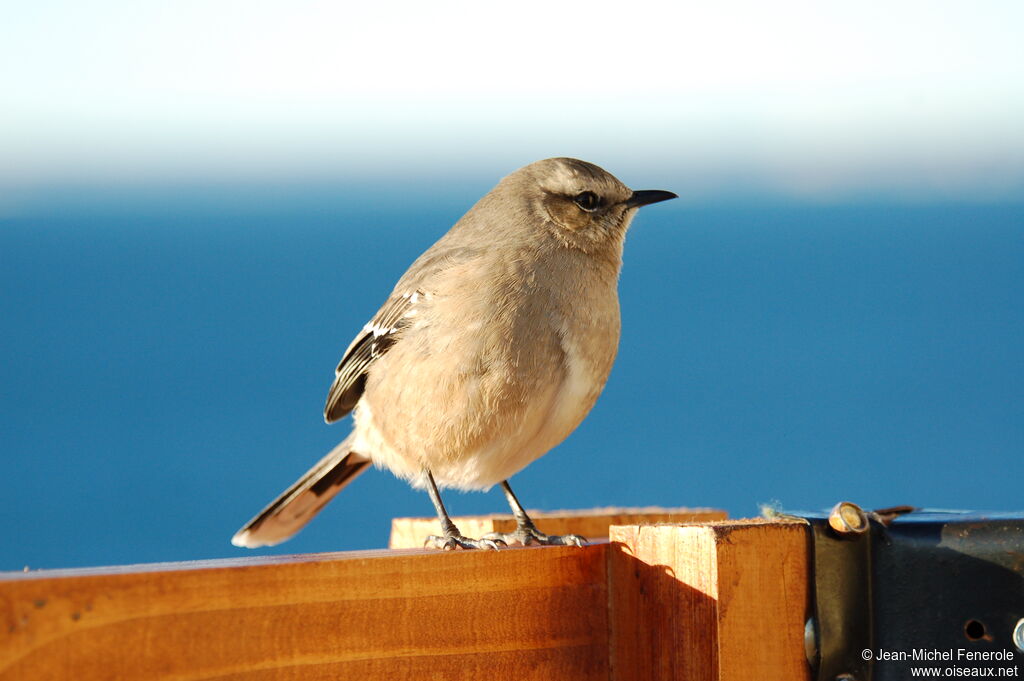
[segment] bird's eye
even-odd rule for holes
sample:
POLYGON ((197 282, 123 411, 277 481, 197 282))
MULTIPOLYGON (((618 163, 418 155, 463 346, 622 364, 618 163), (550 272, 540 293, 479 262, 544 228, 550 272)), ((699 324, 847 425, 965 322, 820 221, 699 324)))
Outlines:
POLYGON ((574 197, 573 201, 578 206, 585 211, 590 212, 598 208, 601 204, 601 199, 595 193, 588 191, 584 191, 574 197))

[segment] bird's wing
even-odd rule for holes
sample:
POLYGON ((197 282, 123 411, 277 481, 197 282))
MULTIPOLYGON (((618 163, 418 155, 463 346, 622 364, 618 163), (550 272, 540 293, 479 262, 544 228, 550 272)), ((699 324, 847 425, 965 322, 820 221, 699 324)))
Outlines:
POLYGON ((394 344, 400 331, 408 322, 408 318, 415 313, 416 305, 424 294, 416 290, 391 296, 351 343, 336 369, 336 376, 329 391, 324 411, 325 420, 330 423, 341 419, 353 409, 364 391, 367 372, 372 364, 394 344))
POLYGON ((399 281, 389 298, 351 343, 337 367, 335 380, 330 388, 324 412, 325 420, 330 423, 341 419, 354 408, 364 391, 367 373, 372 364, 396 342, 402 330, 417 312, 417 305, 434 293, 435 279, 448 269, 478 257, 485 251, 479 248, 450 243, 451 231, 415 261, 399 281))

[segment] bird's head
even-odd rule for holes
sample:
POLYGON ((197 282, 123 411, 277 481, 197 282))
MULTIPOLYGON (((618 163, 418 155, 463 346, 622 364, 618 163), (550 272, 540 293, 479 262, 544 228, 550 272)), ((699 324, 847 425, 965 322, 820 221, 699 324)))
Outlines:
POLYGON ((552 158, 533 163, 519 170, 507 179, 514 181, 530 204, 526 209, 541 218, 567 245, 589 251, 609 246, 620 246, 637 207, 677 197, 675 193, 659 190, 633 191, 612 175, 596 165, 571 158, 552 158))

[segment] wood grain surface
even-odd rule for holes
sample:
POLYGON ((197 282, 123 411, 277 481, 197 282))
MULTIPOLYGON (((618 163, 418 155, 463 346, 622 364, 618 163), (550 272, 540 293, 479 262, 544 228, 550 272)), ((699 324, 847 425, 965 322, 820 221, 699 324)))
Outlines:
MULTIPOLYGON (((492 681, 535 679, 623 681, 674 679, 690 681, 810 680, 803 650, 803 627, 808 608, 807 533, 803 522, 740 520, 611 527, 612 543, 598 542, 582 547, 534 547, 484 551, 390 550, 0 574, 0 681, 95 680, 142 681, 380 679, 482 679, 492 681)), ((578 532, 595 518, 628 517, 628 512, 602 509, 582 521, 545 522, 547 531, 578 532)))
POLYGON ((809 607, 807 527, 802 521, 757 520, 718 521, 702 524, 613 527, 609 555, 611 650, 612 677, 617 681, 684 679, 688 681, 811 680, 802 637, 809 607))
POLYGON ((331 679, 608 679, 606 544, 582 547, 553 547, 445 553, 432 551, 364 552, 203 562, 180 566, 5 574, 0 579, 0 677, 3 681, 90 680, 331 679))

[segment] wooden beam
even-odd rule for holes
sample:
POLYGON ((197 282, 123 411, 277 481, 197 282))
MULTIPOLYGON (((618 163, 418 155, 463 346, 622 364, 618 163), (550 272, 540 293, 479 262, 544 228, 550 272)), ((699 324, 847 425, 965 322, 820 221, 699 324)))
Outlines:
POLYGON ((606 543, 582 547, 545 547, 494 551, 440 552, 423 550, 364 552, 244 559, 115 568, 0 574, 0 681, 55 679, 140 681, 218 679, 538 679, 607 680, 608 647, 606 543))
MULTIPOLYGON (((0 574, 0 681, 35 679, 192 681, 202 679, 397 679, 401 678, 510 679, 745 681, 750 678, 809 681, 803 653, 803 627, 808 605, 806 527, 802 522, 758 520, 611 527, 613 544, 444 552, 417 549, 275 557, 92 569, 0 574)), ((579 532, 578 524, 555 530, 579 532)))
POLYGON ((810 681, 810 670, 804 654, 803 632, 809 604, 807 528, 804 522, 757 519, 686 525, 612 527, 609 560, 611 647, 611 678, 617 681, 658 681, 672 679, 691 681, 736 681, 754 679, 789 681, 810 681))
MULTIPOLYGON (((658 507, 628 508, 608 507, 588 510, 528 511, 542 532, 549 534, 578 534, 590 539, 607 538, 611 525, 633 525, 649 523, 672 523, 697 522, 726 519, 726 511, 704 508, 662 508, 658 507)), ((389 548, 421 548, 427 536, 440 534, 440 526, 437 518, 393 518, 389 548)), ((466 536, 479 537, 489 532, 510 532, 516 529, 515 518, 510 514, 496 514, 487 516, 454 517, 453 521, 466 536)))

